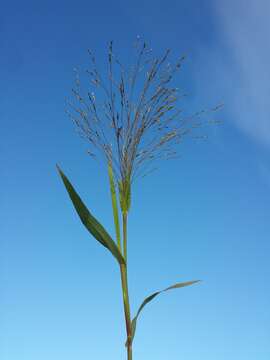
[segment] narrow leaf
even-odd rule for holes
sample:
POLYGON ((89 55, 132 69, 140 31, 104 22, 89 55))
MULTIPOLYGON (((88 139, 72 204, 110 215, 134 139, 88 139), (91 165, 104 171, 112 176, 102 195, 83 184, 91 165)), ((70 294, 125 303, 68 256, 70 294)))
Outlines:
POLYGON ((142 303, 138 310, 136 315, 132 321, 132 342, 133 340, 135 335, 137 320, 140 313, 145 306, 145 305, 151 301, 158 295, 169 290, 185 287, 196 283, 199 282, 200 282, 200 280, 196 280, 194 281, 190 281, 181 283, 177 283, 163 290, 159 291, 156 292, 147 297, 142 303))
POLYGON ((125 261, 118 249, 117 246, 105 229, 90 212, 85 205, 77 193, 68 179, 57 164, 57 169, 60 175, 72 202, 82 222, 87 229, 102 245, 108 249, 117 260, 119 264, 125 264, 125 261))
POLYGON ((110 185, 111 198, 112 202, 113 213, 115 228, 117 242, 119 251, 121 252, 121 238, 120 231, 119 218, 118 209, 116 192, 114 178, 113 174, 112 165, 110 164, 108 164, 108 170, 110 185))

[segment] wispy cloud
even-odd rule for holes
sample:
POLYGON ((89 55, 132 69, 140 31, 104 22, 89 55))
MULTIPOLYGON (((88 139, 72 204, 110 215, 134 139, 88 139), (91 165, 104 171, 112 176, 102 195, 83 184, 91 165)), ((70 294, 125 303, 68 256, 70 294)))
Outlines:
POLYGON ((229 74, 233 73, 234 79, 228 92, 229 102, 233 112, 236 123, 240 128, 261 144, 270 147, 270 40, 270 29, 269 25, 270 9, 270 2, 267 0, 258 1, 248 0, 240 0, 236 1, 228 0, 225 2, 216 2, 217 5, 215 9, 218 29, 220 33, 219 35, 224 43, 231 60, 230 66, 225 69, 225 73, 229 74))

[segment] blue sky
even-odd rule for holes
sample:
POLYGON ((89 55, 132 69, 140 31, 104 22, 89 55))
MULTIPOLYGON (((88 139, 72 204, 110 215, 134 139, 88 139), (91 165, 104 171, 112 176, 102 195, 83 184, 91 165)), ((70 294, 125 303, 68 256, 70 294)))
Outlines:
POLYGON ((113 258, 89 236, 77 218, 55 169, 56 161, 60 164, 96 216, 113 232, 110 202, 105 169, 86 155, 87 146, 75 133, 73 126, 65 114, 65 97, 69 95, 74 79, 73 66, 84 67, 88 60, 87 49, 92 48, 101 62, 104 58, 106 45, 112 38, 124 59, 128 59, 132 43, 138 34, 144 37, 157 52, 171 47, 174 55, 187 54, 187 61, 179 77, 179 84, 190 94, 185 106, 192 111, 225 102, 224 108, 218 115, 224 121, 222 126, 208 128, 209 139, 205 142, 186 141, 179 149, 182 158, 173 162, 160 163, 158 172, 135 183, 130 218, 129 272, 132 310, 136 310, 145 296, 177 281, 203 279, 201 284, 162 295, 146 308, 139 321, 134 346, 134 359, 147 359, 268 360, 270 355, 270 290, 269 286, 270 180, 269 62, 270 54, 268 21, 270 6, 268 1, 159 1, 113 2, 101 0, 97 2, 79 0, 75 2, 21 2, 11 1, 2 6, 0 17, 0 42, 1 192, 0 313, 0 356, 2 360, 125 359, 124 346, 125 336, 118 269, 113 258))

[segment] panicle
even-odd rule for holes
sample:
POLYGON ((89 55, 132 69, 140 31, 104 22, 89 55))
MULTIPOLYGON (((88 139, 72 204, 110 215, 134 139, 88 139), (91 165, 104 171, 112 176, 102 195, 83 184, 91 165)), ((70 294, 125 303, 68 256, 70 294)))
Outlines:
POLYGON ((88 50, 90 61, 90 68, 86 70, 87 78, 87 86, 82 86, 78 69, 75 68, 75 84, 72 90, 72 101, 68 101, 69 109, 68 113, 80 134, 89 141, 91 148, 88 153, 94 157, 98 151, 106 161, 110 163, 118 183, 132 182, 136 178, 152 171, 152 162, 158 159, 169 159, 177 157, 177 152, 175 148, 184 138, 205 124, 218 123, 218 121, 198 121, 202 114, 218 111, 221 105, 206 111, 206 109, 188 116, 183 116, 183 111, 178 104, 186 95, 173 85, 173 81, 176 74, 182 67, 185 56, 181 56, 174 64, 168 61, 170 49, 166 50, 161 56, 154 56, 152 50, 141 38, 137 37, 134 46, 135 53, 134 62, 126 68, 115 54, 112 41, 108 43, 107 74, 104 79, 97 67, 96 59, 92 51, 88 50))

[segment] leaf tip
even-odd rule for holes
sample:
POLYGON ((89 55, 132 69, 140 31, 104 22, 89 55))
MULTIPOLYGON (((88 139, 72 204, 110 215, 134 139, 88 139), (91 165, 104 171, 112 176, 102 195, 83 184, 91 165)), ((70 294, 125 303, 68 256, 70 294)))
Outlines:
POLYGON ((63 173, 59 165, 56 163, 56 168, 60 176, 63 178, 63 173))

